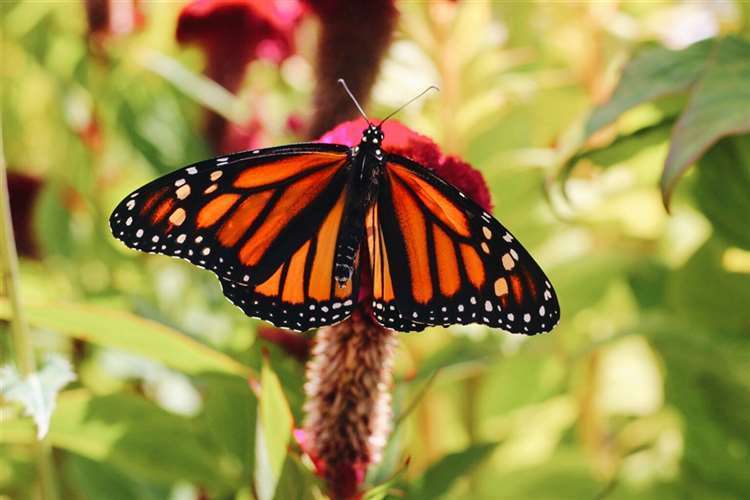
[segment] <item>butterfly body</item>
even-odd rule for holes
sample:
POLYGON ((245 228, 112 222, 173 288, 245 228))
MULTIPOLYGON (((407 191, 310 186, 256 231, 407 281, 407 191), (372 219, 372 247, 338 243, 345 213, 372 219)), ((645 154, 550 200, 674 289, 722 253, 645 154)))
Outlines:
POLYGON ((381 129, 374 125, 370 125, 363 132, 359 145, 351 149, 351 158, 348 169, 349 175, 347 190, 347 198, 342 221, 337 240, 334 267, 334 278, 340 286, 344 286, 354 273, 356 261, 365 232, 365 221, 367 213, 378 196, 378 189, 384 169, 384 158, 381 147, 384 135, 381 129))
POLYGON ((130 248, 182 258, 217 274, 228 299, 248 314, 285 328, 301 331, 342 321, 354 311, 363 296, 375 320, 394 330, 415 331, 433 325, 481 323, 516 333, 531 334, 551 330, 559 320, 559 305, 548 278, 528 253, 502 225, 468 197, 423 166, 407 158, 386 151, 382 127, 368 124, 357 146, 311 143, 241 152, 188 166, 158 179, 133 192, 116 207, 109 221, 113 234, 130 248), (366 271, 370 279, 360 279, 366 271))

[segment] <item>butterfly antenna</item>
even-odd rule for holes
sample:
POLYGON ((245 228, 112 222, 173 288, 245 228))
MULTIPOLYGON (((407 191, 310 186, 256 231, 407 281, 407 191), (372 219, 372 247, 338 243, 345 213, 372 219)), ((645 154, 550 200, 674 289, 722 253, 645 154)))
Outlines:
POLYGON ((402 105, 392 112, 382 120, 378 126, 382 126, 382 124, 407 106, 421 97, 431 90, 439 91, 440 89, 435 85, 431 85, 420 93, 402 105))
POLYGON ((344 79, 339 77, 338 81, 344 88, 346 92, 352 100, 360 113, 368 124, 371 124, 367 116, 357 100, 353 94, 348 87, 344 79))

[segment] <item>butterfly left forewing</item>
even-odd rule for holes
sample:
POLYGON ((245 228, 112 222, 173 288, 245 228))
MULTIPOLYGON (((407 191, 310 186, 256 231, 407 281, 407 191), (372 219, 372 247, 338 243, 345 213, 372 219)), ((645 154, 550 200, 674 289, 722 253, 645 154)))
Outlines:
POLYGON ((350 282, 347 288, 335 289, 331 269, 333 262, 333 248, 346 194, 348 147, 322 144, 302 144, 240 153, 203 162, 178 170, 142 187, 124 199, 113 212, 110 221, 113 234, 131 248, 183 258, 197 265, 213 271, 221 280, 225 295, 249 315, 267 320, 277 325, 299 330, 337 322, 351 312, 355 283, 350 282))
POLYGON ((480 323, 518 333, 532 334, 551 330, 559 320, 559 306, 554 290, 544 273, 529 254, 502 225, 459 191, 414 162, 392 154, 386 165, 386 180, 380 191, 376 234, 381 234, 383 252, 371 244, 369 252, 380 251, 380 262, 387 262, 387 266, 375 262, 373 279, 391 283, 392 296, 375 293, 373 306, 376 318, 384 325, 396 329, 407 322, 424 325, 439 325, 480 323))

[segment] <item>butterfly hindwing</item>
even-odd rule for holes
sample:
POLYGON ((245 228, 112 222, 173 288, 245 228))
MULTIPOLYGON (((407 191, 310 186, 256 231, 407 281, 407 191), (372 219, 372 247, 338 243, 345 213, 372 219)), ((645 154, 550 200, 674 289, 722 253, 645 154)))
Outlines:
POLYGON ((384 325, 398 330, 410 325, 415 331, 431 325, 482 323, 516 333, 532 334, 551 330, 559 320, 559 305, 554 291, 544 273, 529 254, 500 223, 457 189, 411 160, 395 155, 387 157, 385 179, 381 188, 375 211, 368 219, 369 247, 373 271, 374 315, 384 325))
POLYGON ((291 329, 302 330, 339 321, 351 312, 354 284, 350 281, 348 288, 334 289, 332 274, 333 252, 330 241, 335 242, 346 195, 346 178, 350 160, 348 147, 315 143, 248 151, 205 161, 176 171, 147 184, 124 199, 113 212, 110 223, 113 234, 131 248, 183 258, 197 265, 213 271, 221 280, 225 295, 248 314, 291 329))

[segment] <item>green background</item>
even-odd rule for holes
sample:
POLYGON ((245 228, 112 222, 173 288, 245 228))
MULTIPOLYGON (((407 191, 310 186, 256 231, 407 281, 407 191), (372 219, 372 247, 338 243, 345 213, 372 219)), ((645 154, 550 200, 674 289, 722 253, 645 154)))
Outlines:
MULTIPOLYGON (((393 392, 395 425, 381 463, 368 473, 369 498, 448 499, 742 499, 750 492, 750 154, 750 53, 747 2, 397 2, 401 12, 396 39, 383 63, 368 110, 377 117, 433 82, 443 89, 402 111, 397 119, 480 169, 492 192, 496 216, 515 233, 547 271, 560 297, 563 319, 553 333, 529 338, 473 326, 399 335, 393 392), (709 36, 732 36, 674 50, 709 36)), ((2 2, 2 127, 4 155, 9 171, 30 174, 43 181, 30 221, 42 258, 21 258, 22 301, 39 361, 52 351, 72 361, 78 379, 60 393, 45 446, 52 446, 50 469, 39 473, 40 455, 32 423, 15 404, 0 399, 0 498, 40 498, 40 477, 53 477, 61 499, 253 499, 253 484, 277 481, 276 498, 321 498, 321 488, 306 458, 289 442, 289 422, 302 420, 304 366, 255 334, 259 325, 226 302, 214 277, 183 262, 127 250, 110 236, 106 218, 123 195, 154 177, 212 154, 200 130, 205 105, 241 121, 254 115, 262 122, 265 146, 299 140, 283 127, 289 114, 309 115, 316 22, 311 16, 296 33, 299 53, 281 67, 255 60, 238 95, 229 94, 202 77, 202 52, 178 47, 173 37, 180 2, 145 3, 146 25, 138 33, 107 41, 104 55, 91 50, 82 3, 2 2), (81 132, 95 119, 102 145, 92 148, 81 132), (252 372, 263 379, 261 405, 245 381, 252 372), (256 466, 258 452, 274 464, 272 478, 256 466), (260 432, 267 447, 256 446, 260 432)), ((0 323, 1 364, 15 360, 7 321, 0 323)), ((0 297, 0 319, 12 315, 7 299, 0 297)))

